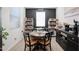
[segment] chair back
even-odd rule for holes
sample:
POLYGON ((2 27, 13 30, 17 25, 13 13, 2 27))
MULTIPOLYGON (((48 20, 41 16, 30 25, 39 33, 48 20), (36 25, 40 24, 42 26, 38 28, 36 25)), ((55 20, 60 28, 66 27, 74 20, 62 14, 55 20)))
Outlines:
POLYGON ((52 31, 50 32, 49 32, 45 34, 45 38, 49 38, 48 39, 52 37, 53 33, 53 31, 52 31))
POLYGON ((49 38, 50 36, 50 32, 49 32, 45 34, 45 38, 49 38))
POLYGON ((50 37, 53 37, 51 36, 55 33, 52 31, 50 32, 48 33, 50 33, 50 37))
POLYGON ((27 33, 23 32, 24 39, 26 42, 27 38, 29 38, 29 33, 27 33))
POLYGON ((24 33, 26 32, 23 33, 25 44, 28 37, 29 45, 31 45, 30 41, 30 37, 29 33, 24 33))

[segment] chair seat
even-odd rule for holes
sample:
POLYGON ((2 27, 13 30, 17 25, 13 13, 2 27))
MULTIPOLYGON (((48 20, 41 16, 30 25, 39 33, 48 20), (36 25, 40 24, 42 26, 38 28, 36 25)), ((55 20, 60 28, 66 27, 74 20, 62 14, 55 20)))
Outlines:
MULTIPOLYGON (((50 44, 50 40, 46 40, 45 42, 45 46, 48 46, 46 45, 50 44)), ((39 43, 43 45, 44 45, 44 40, 40 40, 39 43)))
MULTIPOLYGON (((30 40, 31 46, 37 44, 37 40, 36 39, 32 39, 30 40)), ((30 44, 29 43, 29 40, 27 40, 26 43, 29 47, 30 44)))

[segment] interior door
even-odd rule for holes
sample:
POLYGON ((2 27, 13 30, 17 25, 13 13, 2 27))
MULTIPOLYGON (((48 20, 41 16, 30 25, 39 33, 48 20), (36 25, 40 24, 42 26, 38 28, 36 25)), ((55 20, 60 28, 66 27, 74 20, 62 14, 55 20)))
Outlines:
MULTIPOLYGON (((0 47, 0 51, 2 51, 2 36, 1 38, 2 34, 2 32, 0 29, 0 47)), ((0 10, 0 28, 1 30, 1 25, 2 27, 1 22, 1 7, 0 10)))

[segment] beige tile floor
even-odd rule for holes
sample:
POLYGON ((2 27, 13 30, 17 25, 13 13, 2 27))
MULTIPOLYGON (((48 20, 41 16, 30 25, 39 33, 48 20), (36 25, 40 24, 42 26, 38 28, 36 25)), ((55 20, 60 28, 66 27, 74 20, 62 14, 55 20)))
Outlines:
MULTIPOLYGON (((16 44, 13 48, 10 49, 10 51, 24 51, 24 40, 21 40, 20 42, 16 44)), ((53 37, 51 42, 52 50, 53 51, 63 51, 63 50, 56 41, 55 37, 53 37)), ((48 51, 50 51, 48 48, 47 46, 48 51)), ((27 50, 28 52, 28 47, 27 50)))

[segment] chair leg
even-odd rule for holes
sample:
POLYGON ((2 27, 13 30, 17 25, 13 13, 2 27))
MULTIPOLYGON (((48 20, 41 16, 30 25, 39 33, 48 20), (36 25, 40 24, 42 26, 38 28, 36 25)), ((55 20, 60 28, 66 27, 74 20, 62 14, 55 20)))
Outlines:
POLYGON ((44 40, 44 51, 45 49, 45 38, 44 40))
POLYGON ((26 46, 25 44, 24 51, 26 51, 26 46))
POLYGON ((50 39, 50 52, 51 50, 51 37, 50 39))
POLYGON ((29 51, 31 51, 31 46, 29 46, 29 51))
POLYGON ((50 52, 51 50, 51 42, 50 44, 50 52))

